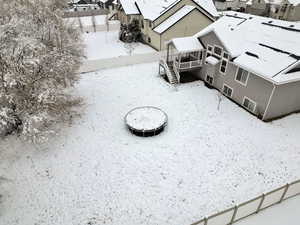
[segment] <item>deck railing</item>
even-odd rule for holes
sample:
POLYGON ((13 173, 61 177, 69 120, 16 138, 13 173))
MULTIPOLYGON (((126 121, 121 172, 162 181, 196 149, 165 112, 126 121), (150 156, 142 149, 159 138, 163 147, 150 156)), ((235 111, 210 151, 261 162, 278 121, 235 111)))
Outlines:
POLYGON ((300 194, 300 180, 294 181, 296 182, 289 183, 279 188, 273 190, 267 193, 265 193, 255 198, 240 204, 234 206, 230 208, 220 212, 204 218, 190 225, 225 225, 232 224, 243 219, 259 212, 274 205, 278 204, 285 200, 300 194))
POLYGON ((200 59, 198 60, 185 62, 181 62, 179 66, 179 69, 187 69, 191 68, 200 67, 202 65, 202 61, 200 59))

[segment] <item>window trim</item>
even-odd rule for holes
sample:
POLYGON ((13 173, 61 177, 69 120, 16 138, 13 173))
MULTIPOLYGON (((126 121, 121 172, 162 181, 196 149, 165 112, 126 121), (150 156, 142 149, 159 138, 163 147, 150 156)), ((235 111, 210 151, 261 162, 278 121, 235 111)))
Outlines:
POLYGON ((224 58, 222 58, 220 64, 219 71, 222 75, 226 75, 227 69, 229 62, 229 60, 224 58), (222 66, 222 62, 225 61, 226 63, 225 72, 221 71, 222 66))
POLYGON ((248 82, 250 72, 246 70, 241 67, 237 66, 237 68, 235 76, 235 81, 246 87, 248 82), (242 81, 237 80, 237 77, 239 69, 243 69, 242 70, 247 72, 247 78, 245 82, 245 83, 240 82, 242 81))
POLYGON ((224 95, 230 98, 232 98, 234 91, 234 89, 228 85, 224 83, 223 85, 222 92, 224 95), (227 88, 228 88, 232 90, 231 95, 232 96, 227 95, 224 91, 224 87, 227 86, 227 88))
POLYGON ((212 45, 208 44, 207 43, 206 56, 205 58, 208 58, 208 54, 210 54, 212 57, 213 53, 213 49, 214 49, 212 45), (209 46, 211 49, 212 50, 209 50, 209 46))
POLYGON ((218 45, 214 45, 213 48, 213 52, 212 50, 213 54, 214 55, 218 57, 223 58, 223 53, 224 51, 222 47, 218 45), (216 54, 214 50, 215 50, 215 46, 216 47, 221 49, 221 54, 220 55, 216 54))
POLYGON ((214 77, 208 74, 206 74, 205 81, 207 83, 211 85, 213 85, 214 81, 214 77), (212 79, 212 83, 211 83, 207 81, 207 77, 211 77, 212 79))
POLYGON ((257 103, 253 100, 250 98, 246 96, 244 96, 242 104, 242 106, 250 112, 254 113, 256 109, 257 103), (249 108, 248 108, 245 106, 244 105, 245 99, 246 99, 250 102, 254 104, 254 107, 252 112, 249 108))
POLYGON ((222 58, 226 60, 229 60, 229 53, 223 50, 222 58), (223 55, 227 54, 227 58, 223 55))

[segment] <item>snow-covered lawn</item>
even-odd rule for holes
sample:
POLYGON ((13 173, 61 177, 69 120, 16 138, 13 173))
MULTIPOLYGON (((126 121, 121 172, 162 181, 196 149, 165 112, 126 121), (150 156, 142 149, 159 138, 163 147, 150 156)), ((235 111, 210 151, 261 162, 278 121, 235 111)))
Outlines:
MULTIPOLYGON (((87 60, 92 60, 108 58, 114 58, 120 56, 124 56, 131 55, 128 49, 123 42, 119 41, 118 37, 119 31, 110 31, 108 32, 85 33, 83 36, 84 38, 84 42, 86 46, 86 52, 87 60)), ((137 54, 150 53, 155 52, 155 50, 148 46, 141 43, 132 43, 134 48, 131 54, 137 54)))
POLYGON ((157 62, 101 71, 83 75, 77 90, 86 100, 85 113, 70 127, 64 128, 59 136, 52 138, 49 144, 34 147, 12 137, 0 142, 0 193, 2 197, 0 207, 0 225, 59 225, 125 225, 187 225, 217 210, 222 210, 235 203, 247 200, 273 188, 298 178, 300 174, 300 113, 269 123, 262 122, 227 99, 222 100, 219 111, 217 92, 205 87, 201 81, 180 85, 177 91, 157 76, 158 68, 157 62), (145 105, 150 105, 162 108, 169 116, 168 128, 158 136, 147 138, 133 136, 126 128, 123 120, 126 113, 133 108, 145 105))

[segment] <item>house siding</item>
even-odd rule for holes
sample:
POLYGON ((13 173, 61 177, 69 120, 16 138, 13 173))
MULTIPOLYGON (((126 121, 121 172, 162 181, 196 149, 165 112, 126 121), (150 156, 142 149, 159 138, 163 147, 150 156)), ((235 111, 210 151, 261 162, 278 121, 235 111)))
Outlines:
MULTIPOLYGON (((246 87, 234 79, 238 68, 233 62, 229 62, 227 66, 226 74, 221 73, 219 69, 220 69, 221 61, 219 63, 213 66, 209 64, 204 64, 201 70, 199 71, 200 75, 199 77, 204 80, 207 74, 214 77, 214 81, 213 86, 217 89, 222 92, 223 90, 224 83, 233 89, 233 94, 231 98, 232 100, 241 105, 242 105, 245 96, 256 102, 256 107, 254 112, 251 112, 256 115, 261 119, 268 104, 269 99, 272 93, 273 87, 272 83, 254 74, 249 73, 246 87)), ((212 32, 200 38, 206 47, 208 43, 213 46, 217 45, 221 47, 226 51, 225 47, 221 43, 216 35, 212 32)))
POLYGON ((199 9, 202 10, 199 6, 192 1, 190 0, 183 0, 176 4, 162 15, 154 21, 154 27, 157 26, 163 22, 169 17, 171 16, 177 11, 181 8, 186 5, 194 6, 199 9))
POLYGON ((269 108, 268 109, 264 118, 264 120, 269 120, 283 116, 291 113, 294 112, 300 111, 300 81, 289 83, 279 85, 275 87, 274 93, 270 102, 269 108))
POLYGON ((185 37, 194 35, 195 34, 206 27, 211 24, 211 20, 210 20, 204 15, 200 12, 198 10, 194 9, 194 10, 162 34, 161 33, 160 44, 160 48, 161 50, 166 49, 166 45, 165 43, 173 38, 185 37))

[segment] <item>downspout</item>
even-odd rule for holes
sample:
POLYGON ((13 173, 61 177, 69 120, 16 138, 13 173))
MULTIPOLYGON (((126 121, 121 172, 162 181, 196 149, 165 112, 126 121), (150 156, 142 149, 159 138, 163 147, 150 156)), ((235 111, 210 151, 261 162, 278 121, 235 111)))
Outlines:
POLYGON ((262 120, 264 121, 268 111, 271 101, 275 91, 276 87, 275 83, 274 85, 273 83, 273 89, 270 96, 268 103, 263 116, 262 120))

